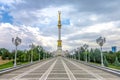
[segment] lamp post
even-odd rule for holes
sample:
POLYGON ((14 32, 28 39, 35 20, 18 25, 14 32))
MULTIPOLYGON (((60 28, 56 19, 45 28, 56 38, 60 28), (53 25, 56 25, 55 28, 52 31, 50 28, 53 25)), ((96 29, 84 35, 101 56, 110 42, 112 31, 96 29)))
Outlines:
MULTIPOLYGON (((84 44, 83 47, 85 49, 85 53, 86 51, 89 46, 86 44, 84 44)), ((86 54, 86 63, 87 61, 87 52, 86 54)))
POLYGON ((44 49, 43 52, 43 60, 46 59, 46 53, 44 49))
POLYGON ((72 54, 72 59, 74 59, 74 54, 72 54))
POLYGON ((47 58, 50 58, 50 51, 48 51, 47 58))
POLYGON ((35 46, 33 43, 30 45, 28 46, 32 49, 31 56, 31 63, 33 63, 33 50, 35 46))
POLYGON ((101 66, 104 66, 103 62, 103 58, 102 47, 103 45, 106 41, 107 40, 103 37, 98 37, 100 38, 96 39, 97 44, 99 44, 101 53, 101 66))
POLYGON ((40 60, 40 52, 42 48, 41 46, 38 47, 39 55, 39 62, 40 60))
POLYGON ((76 48, 78 49, 78 60, 80 60, 80 48, 76 48))
POLYGON ((16 62, 17 64, 16 60, 17 56, 17 46, 21 44, 22 40, 18 37, 14 38, 12 38, 12 42, 15 46, 16 47, 15 52, 15 56, 14 63, 14 67, 16 67, 16 62))
POLYGON ((69 51, 70 55, 70 59, 72 59, 72 55, 71 51, 69 51))
POLYGON ((46 59, 46 51, 44 49, 45 54, 44 55, 44 59, 46 59))
POLYGON ((69 58, 70 54, 69 56, 69 53, 67 49, 65 52, 65 57, 69 58))
POLYGON ((76 54, 77 55, 76 53, 76 49, 74 49, 74 59, 77 60, 76 56, 77 58, 76 54))
POLYGON ((74 49, 72 52, 72 59, 74 59, 74 49))
POLYGON ((46 51, 46 60, 48 57, 48 51, 46 51))

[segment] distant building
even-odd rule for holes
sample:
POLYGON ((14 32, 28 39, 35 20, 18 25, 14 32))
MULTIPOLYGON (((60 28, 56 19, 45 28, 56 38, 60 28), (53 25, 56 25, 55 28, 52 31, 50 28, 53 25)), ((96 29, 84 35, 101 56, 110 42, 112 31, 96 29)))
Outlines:
POLYGON ((116 52, 117 51, 117 47, 116 46, 112 46, 112 52, 116 52))

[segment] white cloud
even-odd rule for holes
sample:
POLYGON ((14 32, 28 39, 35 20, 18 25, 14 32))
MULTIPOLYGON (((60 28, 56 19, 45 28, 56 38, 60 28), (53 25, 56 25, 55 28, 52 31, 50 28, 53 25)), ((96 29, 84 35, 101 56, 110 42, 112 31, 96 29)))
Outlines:
POLYGON ((23 9, 17 10, 20 8, 16 6, 18 8, 13 9, 15 8, 11 9, 10 15, 12 15, 14 19, 14 22, 18 22, 23 24, 32 26, 37 25, 41 26, 39 25, 43 24, 41 25, 54 25, 52 24, 56 25, 57 23, 58 14, 57 16, 59 10, 60 11, 61 11, 62 14, 61 15, 62 18, 60 19, 67 18, 67 19, 71 16, 65 16, 68 15, 70 11, 74 11, 75 10, 74 7, 67 5, 63 5, 65 6, 54 7, 56 6, 49 6, 45 8, 40 9, 38 8, 34 10, 28 9, 23 9), (21 15, 18 15, 19 14, 21 15))
POLYGON ((51 47, 49 48, 53 47, 52 48, 54 47, 55 49, 56 45, 55 41, 57 41, 52 37, 46 37, 41 35, 40 32, 39 28, 36 28, 28 26, 20 25, 22 26, 15 26, 8 23, 1 23, 0 26, 0 39, 1 37, 0 43, 0 47, 4 47, 11 50, 15 48, 10 46, 14 46, 13 45, 11 41, 12 37, 19 36, 21 39, 22 37, 22 44, 20 45, 20 49, 23 49, 28 48, 28 44, 35 43, 33 44, 42 45, 44 47, 51 47))
POLYGON ((91 19, 89 20, 96 21, 98 20, 98 16, 96 15, 90 15, 89 19, 90 18, 91 19))
POLYGON ((10 4, 15 2, 15 0, 0 0, 0 3, 6 4, 10 4))
POLYGON ((5 5, 11 6, 12 4, 16 4, 23 3, 25 1, 23 0, 0 0, 0 4, 1 3, 5 5))
POLYGON ((75 26, 73 29, 71 27, 70 29, 74 30, 73 31, 71 34, 64 36, 65 38, 66 45, 69 45, 69 49, 72 49, 70 48, 81 46, 80 44, 85 44, 85 43, 89 44, 90 48, 94 48, 99 47, 96 42, 96 39, 101 36, 105 37, 106 38, 106 42, 104 46, 105 48, 105 50, 110 50, 113 45, 119 46, 120 38, 119 33, 120 35, 120 27, 118 27, 117 28, 116 23, 117 25, 120 24, 120 21, 112 21, 114 22, 102 23, 96 24, 92 26, 84 27, 80 28, 80 27, 75 29, 74 31, 75 26))
POLYGON ((4 6, 0 6, 0 10, 5 10, 5 7, 4 6))
POLYGON ((84 29, 83 30, 83 31, 88 32, 94 32, 99 33, 103 31, 104 30, 109 30, 110 28, 110 30, 114 28, 115 26, 114 27, 114 22, 109 22, 107 23, 102 23, 93 25, 88 27, 84 29))

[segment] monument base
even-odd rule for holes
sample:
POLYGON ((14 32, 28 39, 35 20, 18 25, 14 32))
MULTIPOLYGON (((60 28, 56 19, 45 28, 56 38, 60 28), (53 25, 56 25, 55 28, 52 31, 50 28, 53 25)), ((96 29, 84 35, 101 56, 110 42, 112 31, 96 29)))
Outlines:
POLYGON ((60 47, 58 47, 57 52, 57 56, 62 56, 62 48, 60 47))

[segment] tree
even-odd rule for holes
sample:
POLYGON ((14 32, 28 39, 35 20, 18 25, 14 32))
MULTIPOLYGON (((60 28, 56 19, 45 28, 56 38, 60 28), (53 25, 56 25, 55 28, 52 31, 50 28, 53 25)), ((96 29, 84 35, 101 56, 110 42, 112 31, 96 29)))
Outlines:
POLYGON ((113 65, 118 66, 120 66, 120 64, 117 57, 116 56, 115 63, 114 61, 113 65))
POLYGON ((88 56, 88 50, 82 53, 84 53, 84 60, 87 61, 88 59, 87 60, 88 56))
POLYGON ((94 51, 95 62, 100 63, 101 63, 101 54, 100 50, 96 48, 94 51))
POLYGON ((9 59, 13 58, 12 57, 10 53, 7 49, 3 48, 1 48, 0 51, 0 55, 1 55, 3 60, 9 59))
POLYGON ((90 60, 91 62, 95 62, 94 49, 93 51, 92 47, 89 53, 90 54, 89 57, 90 55, 90 60))
POLYGON ((84 61, 85 61, 85 54, 86 53, 82 52, 80 58, 81 56, 81 60, 84 61))
POLYGON ((96 60, 95 61, 94 50, 92 48, 90 51, 90 56, 91 62, 95 62, 96 60))
POLYGON ((113 64, 115 61, 116 54, 115 53, 111 54, 112 53, 106 53, 105 55, 108 62, 108 63, 113 64))
POLYGON ((117 57, 119 62, 120 62, 120 52, 119 50, 116 54, 117 57))
MULTIPOLYGON (((17 62, 24 62, 23 55, 24 55, 24 51, 18 50, 17 53, 17 62)), ((14 53, 15 55, 15 52, 14 53)))
POLYGON ((104 62, 103 60, 104 66, 108 67, 109 64, 106 58, 106 56, 104 56, 104 62))

